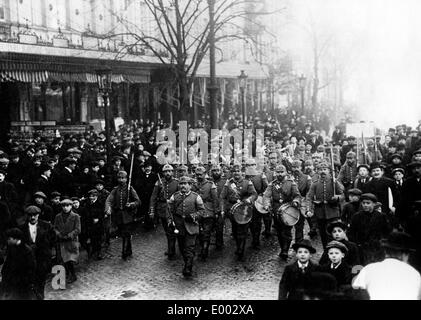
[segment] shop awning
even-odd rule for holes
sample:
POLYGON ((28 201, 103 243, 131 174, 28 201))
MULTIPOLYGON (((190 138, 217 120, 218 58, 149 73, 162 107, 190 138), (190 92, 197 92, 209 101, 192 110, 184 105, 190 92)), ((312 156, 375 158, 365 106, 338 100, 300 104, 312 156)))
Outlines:
POLYGON ((7 79, 6 81, 19 82, 34 83, 38 83, 47 82, 48 80, 48 72, 46 71, 4 71, 0 73, 3 74, 1 75, 2 81, 4 81, 3 79, 7 79))
MULTIPOLYGON (((244 70, 249 79, 256 80, 262 80, 270 78, 269 77, 268 67, 258 64, 259 63, 242 64, 234 62, 221 62, 216 64, 216 78, 237 79, 241 72, 241 70, 244 70)), ((203 61, 200 65, 196 73, 196 77, 209 78, 210 76, 210 65, 208 61, 203 61)))

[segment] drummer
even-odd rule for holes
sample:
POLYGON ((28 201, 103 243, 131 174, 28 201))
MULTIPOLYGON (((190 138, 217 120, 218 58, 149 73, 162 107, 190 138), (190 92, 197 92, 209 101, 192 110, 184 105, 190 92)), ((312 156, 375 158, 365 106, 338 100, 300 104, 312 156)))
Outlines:
POLYGON ((292 177, 289 176, 284 165, 278 165, 275 170, 276 179, 270 182, 263 195, 264 208, 268 211, 270 206, 274 217, 274 225, 276 230, 281 251, 279 255, 283 260, 287 260, 289 248, 292 241, 292 226, 287 225, 282 218, 282 214, 277 213, 282 204, 289 204, 298 209, 300 205, 301 199, 300 193, 297 184, 292 177))
POLYGON ((236 242, 237 250, 235 252, 240 262, 244 259, 244 254, 246 241, 250 220, 237 221, 231 211, 231 210, 234 205, 243 203, 249 206, 253 204, 257 197, 257 193, 251 181, 243 178, 241 165, 237 164, 234 164, 231 169, 233 178, 228 179, 223 188, 220 196, 221 214, 223 215, 227 212, 231 222, 233 235, 236 242))
MULTIPOLYGON (((268 181, 266 175, 263 173, 258 173, 256 169, 257 165, 255 159, 248 159, 246 162, 246 167, 245 178, 251 181, 259 197, 262 196, 268 185, 268 181)), ((253 206, 253 214, 252 219, 250 223, 250 229, 252 236, 252 245, 253 249, 260 250, 260 236, 262 228, 262 220, 263 216, 262 213, 257 210, 255 206, 253 206)))

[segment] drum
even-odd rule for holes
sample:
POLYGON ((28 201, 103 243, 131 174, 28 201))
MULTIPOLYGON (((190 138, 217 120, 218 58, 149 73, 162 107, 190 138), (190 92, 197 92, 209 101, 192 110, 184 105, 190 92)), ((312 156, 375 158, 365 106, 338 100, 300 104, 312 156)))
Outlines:
POLYGON ((280 206, 277 213, 285 225, 293 227, 299 221, 300 215, 301 214, 299 209, 293 206, 289 203, 285 203, 280 206))
POLYGON ((231 209, 231 215, 232 213, 234 219, 237 223, 242 225, 250 222, 252 218, 253 212, 252 207, 245 204, 246 203, 241 202, 234 205, 231 209))
POLYGON ((268 210, 265 210, 264 207, 263 200, 263 196, 258 196, 257 200, 254 203, 254 205, 257 211, 263 214, 267 214, 268 212, 268 210))

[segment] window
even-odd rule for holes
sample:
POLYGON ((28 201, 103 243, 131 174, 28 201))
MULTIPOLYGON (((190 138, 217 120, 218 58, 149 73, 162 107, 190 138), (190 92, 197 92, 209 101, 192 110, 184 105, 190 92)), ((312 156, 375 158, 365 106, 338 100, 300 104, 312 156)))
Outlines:
POLYGON ((0 21, 5 20, 5 10, 6 12, 5 4, 5 0, 0 0, 0 21))

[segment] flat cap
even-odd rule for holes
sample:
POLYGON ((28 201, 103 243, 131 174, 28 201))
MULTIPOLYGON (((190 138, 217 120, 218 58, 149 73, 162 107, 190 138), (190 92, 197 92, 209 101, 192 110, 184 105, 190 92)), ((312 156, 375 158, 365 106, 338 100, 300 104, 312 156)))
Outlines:
POLYGON ((34 198, 39 197, 45 199, 47 199, 47 197, 44 192, 40 191, 34 193, 34 198))
POLYGON ((327 161, 323 161, 316 167, 319 169, 323 169, 328 168, 329 170, 330 166, 329 163, 325 162, 327 161))
POLYGON ((348 249, 346 245, 338 241, 332 241, 328 243, 326 247, 326 250, 328 250, 332 248, 336 248, 343 252, 342 253, 346 254, 348 251, 348 249))
POLYGON ((360 189, 356 188, 351 188, 353 189, 349 189, 348 192, 349 195, 361 196, 362 195, 362 191, 360 189))
POLYGON ((392 171, 392 175, 393 175, 397 172, 401 172, 404 176, 405 175, 405 171, 404 168, 398 167, 396 169, 395 167, 392 171))
POLYGON ((92 189, 88 191, 88 195, 92 195, 90 194, 94 195, 98 195, 98 190, 94 189, 92 189))
POLYGON ((122 170, 121 172, 120 170, 117 174, 117 177, 127 177, 128 173, 127 175, 127 172, 122 170))
POLYGON ((377 198, 374 194, 370 193, 364 193, 366 194, 362 194, 360 199, 361 201, 365 200, 369 200, 375 202, 375 204, 378 200, 377 198))
POLYGON ((41 209, 39 207, 32 205, 27 207, 26 207, 24 211, 27 215, 31 216, 32 215, 36 215, 41 213, 41 209))
POLYGON ((68 199, 63 199, 60 203, 62 206, 67 205, 73 205, 73 204, 72 200, 67 198, 68 199))
POLYGON ((396 153, 392 155, 391 158, 391 159, 398 158, 401 160, 402 160, 402 156, 399 154, 396 153))
POLYGON ((51 193, 51 198, 60 197, 61 195, 61 193, 56 191, 55 191, 51 193))
POLYGON ((346 229, 347 231, 348 227, 346 223, 339 219, 328 224, 326 230, 327 233, 330 234, 332 233, 334 228, 337 227, 338 227, 345 231, 346 229))

